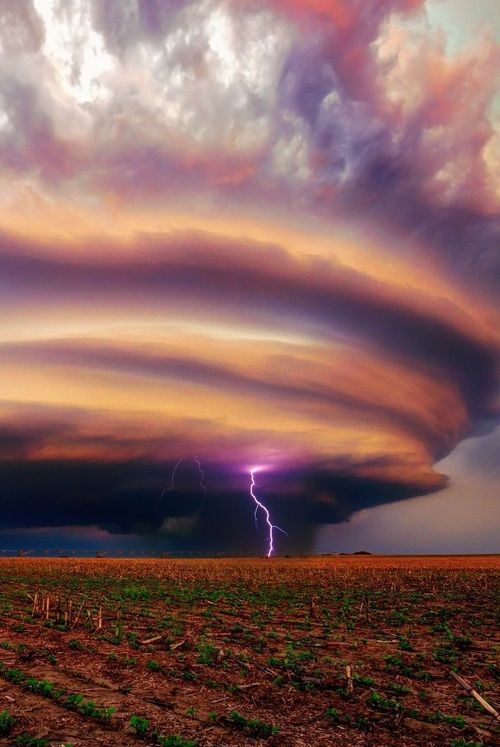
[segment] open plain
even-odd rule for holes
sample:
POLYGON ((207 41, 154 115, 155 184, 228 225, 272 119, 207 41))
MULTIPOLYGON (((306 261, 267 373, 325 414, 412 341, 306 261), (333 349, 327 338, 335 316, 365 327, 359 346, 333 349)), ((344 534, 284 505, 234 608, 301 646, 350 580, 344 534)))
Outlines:
POLYGON ((397 557, 347 556, 341 557, 256 559, 133 559, 21 558, 0 560, 0 743, 6 745, 85 745, 252 746, 293 747, 337 745, 458 747, 495 744, 495 718, 451 673, 459 674, 493 708, 498 710, 498 641, 495 617, 500 565, 499 557, 397 557))

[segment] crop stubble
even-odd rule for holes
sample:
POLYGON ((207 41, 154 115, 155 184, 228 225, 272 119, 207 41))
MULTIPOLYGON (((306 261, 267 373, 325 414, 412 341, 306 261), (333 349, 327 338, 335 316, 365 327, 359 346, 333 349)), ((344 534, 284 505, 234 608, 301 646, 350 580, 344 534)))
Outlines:
POLYGON ((345 557, 253 559, 4 559, 0 561, 0 707, 17 720, 0 744, 14 745, 21 734, 44 739, 51 745, 150 745, 179 736, 177 744, 290 746, 331 745, 390 747, 443 746, 496 743, 494 719, 449 675, 455 670, 498 710, 498 641, 495 613, 498 608, 499 557, 345 557))

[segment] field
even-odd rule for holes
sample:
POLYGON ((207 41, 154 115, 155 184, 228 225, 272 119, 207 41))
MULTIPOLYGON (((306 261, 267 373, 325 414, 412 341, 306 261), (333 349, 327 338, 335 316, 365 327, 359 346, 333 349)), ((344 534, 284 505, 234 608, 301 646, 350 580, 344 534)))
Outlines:
POLYGON ((310 747, 333 745, 460 747, 495 744, 495 719, 451 674, 455 671, 498 711, 498 639, 495 635, 500 557, 389 558, 356 556, 294 559, 217 560, 5 559, 0 561, 0 745, 89 745, 232 746, 254 745, 310 747))

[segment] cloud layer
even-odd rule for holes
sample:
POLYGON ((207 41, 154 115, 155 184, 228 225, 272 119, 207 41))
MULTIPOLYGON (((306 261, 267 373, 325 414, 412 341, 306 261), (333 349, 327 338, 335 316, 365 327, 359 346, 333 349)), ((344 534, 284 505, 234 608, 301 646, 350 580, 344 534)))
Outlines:
POLYGON ((498 415, 498 317, 500 212, 499 131, 495 101, 500 47, 488 33, 450 58, 444 32, 432 28, 420 0, 186 0, 182 2, 22 0, 0 10, 0 291, 0 483, 4 497, 2 519, 5 527, 98 526, 109 531, 160 534, 167 543, 251 551, 262 538, 247 535, 249 469, 259 464, 259 486, 290 535, 289 546, 306 550, 316 524, 342 521, 361 508, 440 490, 447 479, 432 468, 468 434, 498 415), (202 499, 194 456, 205 465, 208 499, 202 499), (184 464, 174 488, 161 495, 179 458, 184 464))

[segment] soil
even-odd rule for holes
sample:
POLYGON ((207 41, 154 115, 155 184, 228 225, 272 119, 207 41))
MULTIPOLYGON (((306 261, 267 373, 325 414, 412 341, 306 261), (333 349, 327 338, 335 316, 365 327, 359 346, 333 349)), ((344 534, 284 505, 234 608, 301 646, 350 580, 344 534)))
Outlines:
POLYGON ((15 719, 0 738, 0 745, 31 744, 37 746, 132 745, 309 747, 336 745, 351 747, 460 747, 498 744, 497 722, 452 676, 452 670, 473 686, 492 706, 499 710, 498 630, 495 617, 498 607, 500 557, 387 557, 359 556, 258 559, 51 559, 21 558, 0 560, 0 709, 15 719))

